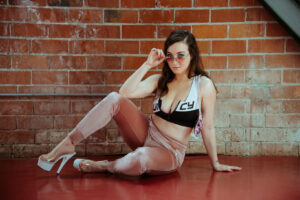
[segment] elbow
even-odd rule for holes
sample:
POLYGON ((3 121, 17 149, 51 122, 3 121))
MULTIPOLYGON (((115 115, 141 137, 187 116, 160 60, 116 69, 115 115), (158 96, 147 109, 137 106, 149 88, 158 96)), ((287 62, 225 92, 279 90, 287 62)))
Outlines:
POLYGON ((119 89, 119 94, 124 97, 129 98, 128 92, 127 92, 122 88, 119 89))

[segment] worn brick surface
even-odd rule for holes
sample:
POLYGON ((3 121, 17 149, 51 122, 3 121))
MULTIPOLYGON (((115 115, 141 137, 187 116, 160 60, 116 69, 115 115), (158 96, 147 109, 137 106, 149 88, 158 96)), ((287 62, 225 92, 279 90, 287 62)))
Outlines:
MULTIPOLYGON (((186 29, 194 34, 199 48, 204 68, 215 84, 218 90, 214 111, 214 123, 218 154, 247 156, 274 155, 299 156, 300 149, 299 112, 300 86, 300 46, 296 41, 257 0, 107 0, 96 1, 92 0, 79 1, 46 0, 24 1, 18 0, 0 1, 0 152, 0 158, 36 157, 53 149, 104 96, 113 91, 118 91, 126 79, 145 62, 152 48, 163 49, 165 40, 172 30, 186 29), (52 97, 53 94, 60 95, 74 95, 52 97), (9 93, 16 96, 3 96, 9 93)), ((78 156, 125 154, 132 151, 121 136, 116 123, 112 119, 107 125, 84 140, 76 148, 78 156)), ((207 153, 200 133, 199 138, 191 135, 187 150, 187 154, 207 153)), ((144 99, 134 99, 133 101, 141 111, 148 115, 152 113, 152 97, 144 99)), ((161 73, 162 64, 149 71, 144 78, 161 73)))

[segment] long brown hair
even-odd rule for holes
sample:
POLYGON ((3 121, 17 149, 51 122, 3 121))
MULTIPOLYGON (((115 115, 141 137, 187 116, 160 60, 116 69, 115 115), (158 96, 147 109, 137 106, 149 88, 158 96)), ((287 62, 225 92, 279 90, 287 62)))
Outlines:
MULTIPOLYGON (((198 55, 200 54, 199 49, 194 36, 193 35, 193 34, 186 30, 176 30, 172 32, 171 33, 166 40, 164 46, 164 54, 167 55, 167 50, 172 44, 183 41, 188 45, 189 54, 190 54, 192 58, 190 62, 189 70, 188 74, 188 78, 191 78, 198 75, 202 75, 207 77, 211 79, 207 72, 204 69, 202 61, 200 56, 198 55)), ((172 81, 175 77, 174 73, 171 70, 169 66, 167 61, 164 61, 162 72, 161 76, 158 82, 158 87, 157 89, 160 95, 160 96, 164 94, 168 93, 168 88, 167 84, 172 81)), ((217 89, 214 83, 213 83, 216 90, 217 92, 217 89)))

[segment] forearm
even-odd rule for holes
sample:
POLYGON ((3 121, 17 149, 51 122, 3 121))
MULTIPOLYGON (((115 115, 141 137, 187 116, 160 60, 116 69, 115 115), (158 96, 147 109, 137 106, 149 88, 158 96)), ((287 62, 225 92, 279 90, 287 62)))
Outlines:
POLYGON ((119 92, 121 95, 125 95, 130 93, 136 90, 136 89, 138 85, 146 74, 150 69, 151 68, 150 66, 146 64, 146 62, 135 71, 125 82, 120 89, 119 92))
POLYGON ((219 164, 218 160, 216 144, 216 136, 214 128, 206 131, 202 131, 204 132, 202 135, 204 144, 208 153, 212 167, 215 168, 216 165, 219 164))

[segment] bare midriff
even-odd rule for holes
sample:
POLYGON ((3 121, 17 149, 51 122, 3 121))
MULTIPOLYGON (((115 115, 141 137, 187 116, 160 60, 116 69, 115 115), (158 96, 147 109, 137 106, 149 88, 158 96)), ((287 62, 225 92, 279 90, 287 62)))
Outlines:
POLYGON ((162 134, 164 134, 172 138, 185 145, 187 145, 192 129, 193 128, 187 127, 186 127, 169 122, 154 114, 152 114, 152 120, 154 124, 162 134))

